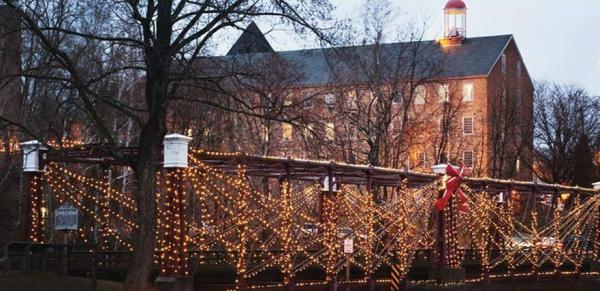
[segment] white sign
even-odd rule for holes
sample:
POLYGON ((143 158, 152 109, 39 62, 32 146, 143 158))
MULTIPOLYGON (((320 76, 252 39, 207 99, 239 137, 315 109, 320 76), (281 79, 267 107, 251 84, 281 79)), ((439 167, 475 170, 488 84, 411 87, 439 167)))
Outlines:
POLYGON ((344 253, 348 254, 352 254, 353 252, 353 240, 352 238, 348 238, 344 240, 344 253))
POLYGON ((78 210, 74 207, 69 204, 64 204, 55 210, 55 230, 78 230, 78 210))

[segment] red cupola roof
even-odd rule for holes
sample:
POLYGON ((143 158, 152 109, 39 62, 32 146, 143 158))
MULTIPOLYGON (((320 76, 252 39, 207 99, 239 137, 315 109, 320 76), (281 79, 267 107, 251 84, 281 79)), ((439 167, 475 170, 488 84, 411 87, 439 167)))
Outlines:
POLYGON ((466 5, 463 0, 449 0, 446 4, 444 9, 446 10, 451 9, 465 9, 467 8, 466 5))

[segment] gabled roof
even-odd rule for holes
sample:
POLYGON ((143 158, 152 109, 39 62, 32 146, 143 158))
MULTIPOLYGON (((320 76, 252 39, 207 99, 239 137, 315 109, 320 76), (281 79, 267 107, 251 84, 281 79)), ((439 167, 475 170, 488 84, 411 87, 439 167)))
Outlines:
POLYGON ((234 44, 227 54, 227 55, 231 55, 251 53, 261 53, 272 52, 273 50, 269 43, 255 22, 251 22, 238 39, 234 44))
MULTIPOLYGON (((438 64, 440 68, 434 79, 462 78, 488 75, 497 60, 512 39, 512 35, 494 36, 466 38, 462 45, 442 48, 437 41, 405 42, 382 44, 378 47, 371 45, 365 45, 344 47, 311 49, 275 52, 271 53, 258 52, 248 52, 243 56, 232 56, 236 59, 243 58, 247 60, 260 60, 266 55, 274 55, 283 61, 294 65, 304 77, 296 84, 300 86, 315 86, 327 84, 334 82, 340 83, 340 76, 346 76, 355 75, 347 82, 358 81, 366 77, 356 77, 357 68, 347 64, 349 58, 361 59, 362 64, 374 62, 374 50, 378 49, 386 63, 390 63, 390 59, 398 60, 397 56, 389 59, 384 56, 393 56, 397 54, 406 54, 413 58, 410 53, 413 49, 418 52, 414 58, 419 58, 419 67, 424 68, 438 64)), ((397 62, 410 63, 406 56, 397 62)), ((389 69, 395 68, 394 64, 386 64, 389 69)))

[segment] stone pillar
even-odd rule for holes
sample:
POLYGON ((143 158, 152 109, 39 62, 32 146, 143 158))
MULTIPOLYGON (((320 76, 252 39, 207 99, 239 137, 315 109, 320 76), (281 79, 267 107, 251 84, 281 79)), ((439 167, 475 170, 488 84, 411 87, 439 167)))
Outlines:
POLYGON ((166 186, 164 215, 163 242, 160 259, 160 273, 156 281, 157 286, 160 290, 181 291, 193 290, 193 282, 191 274, 189 273, 187 251, 187 237, 188 233, 187 220, 187 199, 184 186, 185 176, 185 170, 188 166, 188 145, 192 138, 178 134, 171 134, 164 137, 164 162, 163 167, 166 173, 166 186))
POLYGON ((25 181, 25 195, 23 201, 23 207, 21 213, 21 222, 20 239, 24 241, 43 242, 45 239, 45 234, 43 206, 42 179, 44 168, 43 162, 45 159, 45 153, 47 149, 37 140, 25 142, 20 144, 23 152, 23 163, 22 168, 25 181))

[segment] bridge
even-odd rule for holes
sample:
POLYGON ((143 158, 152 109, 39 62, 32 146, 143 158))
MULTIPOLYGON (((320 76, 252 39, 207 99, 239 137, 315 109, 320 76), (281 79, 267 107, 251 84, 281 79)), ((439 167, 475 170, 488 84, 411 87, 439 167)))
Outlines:
MULTIPOLYGON (((467 177, 453 167, 442 168, 439 174, 429 174, 363 165, 217 152, 188 147, 183 136, 166 136, 163 169, 159 172, 156 200, 159 207, 154 267, 159 278, 195 278, 195 286, 218 286, 240 290, 268 288, 307 290, 351 286, 403 289, 409 283, 426 282, 443 286, 450 284, 472 284, 494 280, 518 280, 543 277, 578 278, 583 275, 597 275, 600 257, 600 206, 596 190, 592 189, 529 182, 467 177), (343 247, 351 240, 352 248, 343 247)), ((133 230, 137 228, 135 217, 137 209, 131 192, 110 184, 110 168, 125 167, 97 147, 84 145, 62 150, 45 150, 36 142, 24 144, 24 173, 28 182, 28 209, 23 241, 6 246, 2 262, 5 268, 32 268, 32 260, 45 268, 53 264, 65 272, 83 275, 97 274, 119 280, 128 266, 128 258, 135 247, 132 242, 133 230), (78 208, 82 217, 77 231, 73 231, 70 245, 55 244, 57 234, 48 227, 51 217, 47 213, 68 202, 78 208)), ((136 148, 121 148, 121 155, 133 157, 137 154, 136 148)))

